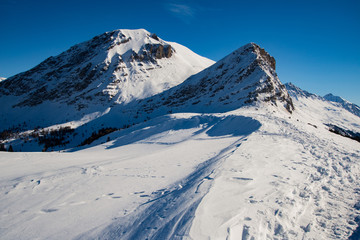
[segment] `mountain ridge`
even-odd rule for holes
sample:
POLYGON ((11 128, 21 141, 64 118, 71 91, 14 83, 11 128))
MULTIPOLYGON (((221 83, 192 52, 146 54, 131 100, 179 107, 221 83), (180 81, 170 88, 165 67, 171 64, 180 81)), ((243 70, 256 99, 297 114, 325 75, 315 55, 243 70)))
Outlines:
POLYGON ((353 114, 359 117, 360 117, 360 108, 359 106, 344 99, 342 97, 336 96, 330 93, 322 97, 313 93, 311 93, 296 86, 293 83, 289 82, 291 83, 286 83, 284 84, 292 98, 297 99, 301 97, 307 98, 315 100, 325 101, 330 103, 335 106, 340 107, 353 114))

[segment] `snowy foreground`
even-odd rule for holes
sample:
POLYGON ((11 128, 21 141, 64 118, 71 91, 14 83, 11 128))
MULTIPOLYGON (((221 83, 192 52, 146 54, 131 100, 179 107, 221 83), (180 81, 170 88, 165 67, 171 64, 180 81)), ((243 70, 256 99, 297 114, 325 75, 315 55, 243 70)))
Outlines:
POLYGON ((270 107, 248 107, 222 114, 188 114, 182 113, 163 116, 125 130, 112 133, 110 142, 79 151, 56 153, 0 153, 0 239, 213 239, 347 239, 357 227, 356 218, 359 214, 360 143, 329 132, 324 124, 330 119, 341 125, 359 129, 360 122, 356 116, 349 113, 346 120, 335 111, 318 112, 328 106, 317 106, 318 115, 300 108, 315 103, 305 99, 293 114, 270 107))

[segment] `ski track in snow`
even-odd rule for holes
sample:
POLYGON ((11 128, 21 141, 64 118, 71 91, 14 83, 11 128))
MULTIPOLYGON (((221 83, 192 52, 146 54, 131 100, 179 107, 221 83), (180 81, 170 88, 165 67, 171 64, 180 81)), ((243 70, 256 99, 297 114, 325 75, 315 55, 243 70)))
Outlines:
MULTIPOLYGON (((155 198, 143 204, 140 208, 134 215, 116 222, 104 229, 100 235, 100 239, 183 239, 187 234, 191 226, 191 224, 196 208, 209 189, 213 178, 212 175, 216 167, 233 153, 243 139, 240 139, 219 152, 219 154, 203 163, 198 166, 194 172, 179 183, 174 187, 168 189, 160 193, 158 197, 155 193, 155 198)), ((86 239, 90 236, 83 236, 78 239, 86 239)))

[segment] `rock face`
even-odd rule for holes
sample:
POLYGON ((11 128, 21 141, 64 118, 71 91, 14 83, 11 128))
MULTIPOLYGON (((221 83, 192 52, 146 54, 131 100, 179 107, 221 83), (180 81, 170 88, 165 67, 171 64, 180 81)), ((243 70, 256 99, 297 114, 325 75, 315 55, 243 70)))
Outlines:
POLYGON ((264 49, 259 47, 258 45, 254 44, 254 45, 257 49, 257 50, 261 56, 263 60, 264 59, 268 63, 273 70, 277 69, 276 68, 276 62, 274 57, 270 56, 271 55, 267 53, 264 49))

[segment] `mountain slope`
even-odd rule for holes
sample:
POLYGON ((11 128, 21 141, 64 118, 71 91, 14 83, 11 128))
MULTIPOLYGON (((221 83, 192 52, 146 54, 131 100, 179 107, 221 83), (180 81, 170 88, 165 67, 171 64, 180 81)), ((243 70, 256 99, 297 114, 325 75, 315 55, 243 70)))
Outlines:
POLYGON ((1 101, 6 102, 6 106, 2 106, 0 120, 2 128, 10 127, 25 122, 29 129, 36 127, 34 122, 43 127, 66 122, 70 120, 80 119, 87 114, 100 114, 115 104, 126 104, 135 99, 140 99, 148 97, 170 88, 180 83, 193 74, 211 65, 213 61, 199 56, 188 49, 176 43, 167 42, 143 29, 137 30, 117 30, 97 36, 89 41, 73 46, 68 50, 55 57, 50 57, 31 70, 11 77, 0 83, 1 101), (23 114, 21 121, 17 119, 23 114), (41 116, 44 111, 47 116, 41 116), (62 114, 58 114, 59 110, 62 114))
MULTIPOLYGON (((263 107, 253 106, 222 114, 206 114, 180 113, 163 116, 111 134, 112 141, 73 153, 0 153, 0 188, 1 238, 6 239, 114 239, 242 239, 347 239, 356 227, 360 213, 357 209, 360 193, 358 189, 360 153, 357 142, 331 133, 323 126, 314 127, 308 124, 308 119, 301 117, 303 108, 298 108, 295 101, 296 109, 291 116, 284 111, 275 111, 263 102, 263 107)), ((338 122, 342 116, 329 111, 338 122)), ((312 118, 316 122, 322 120, 312 118)))

